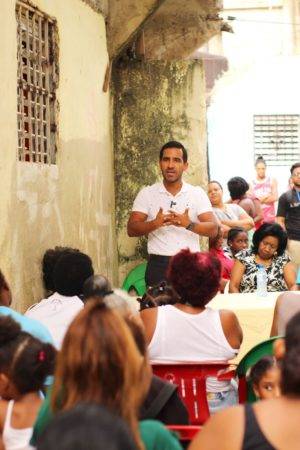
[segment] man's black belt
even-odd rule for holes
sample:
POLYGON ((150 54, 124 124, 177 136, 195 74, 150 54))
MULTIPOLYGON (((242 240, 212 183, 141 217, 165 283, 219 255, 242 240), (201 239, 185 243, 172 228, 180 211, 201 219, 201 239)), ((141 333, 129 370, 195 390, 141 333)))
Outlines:
POLYGON ((155 261, 159 261, 163 262, 166 261, 166 262, 170 260, 171 256, 162 255, 150 254, 148 260, 151 261, 149 260, 155 261))

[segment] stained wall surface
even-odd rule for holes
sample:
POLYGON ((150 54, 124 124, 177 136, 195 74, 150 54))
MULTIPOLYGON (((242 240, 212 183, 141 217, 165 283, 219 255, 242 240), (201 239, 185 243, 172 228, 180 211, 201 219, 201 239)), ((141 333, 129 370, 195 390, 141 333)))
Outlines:
POLYGON ((201 61, 176 61, 172 62, 156 61, 127 61, 118 63, 114 68, 113 90, 114 94, 114 142, 115 162, 116 216, 119 262, 119 278, 121 282, 128 271, 145 257, 146 242, 144 238, 140 239, 128 238, 126 230, 126 224, 135 196, 142 187, 156 182, 160 177, 158 162, 159 150, 164 143, 170 140, 179 140, 187 147, 189 154, 189 168, 186 174, 185 179, 192 184, 206 186, 207 178, 206 133, 205 93, 203 67, 201 61))
POLYGON ((12 285, 15 309, 23 310, 30 304, 40 299, 43 293, 40 275, 40 262, 45 249, 58 245, 67 245, 79 248, 91 256, 96 270, 113 279, 116 272, 116 255, 114 233, 114 192, 109 95, 101 91, 108 59, 104 18, 81 0, 35 0, 34 4, 46 13, 56 18, 59 38, 59 85, 57 95, 59 106, 58 120, 59 134, 57 161, 56 165, 43 165, 17 162, 17 100, 16 96, 17 76, 17 50, 15 8, 15 0, 0 1, 0 41, 4 43, 0 55, 0 140, 2 149, 0 167, 0 230, 1 268, 12 285))

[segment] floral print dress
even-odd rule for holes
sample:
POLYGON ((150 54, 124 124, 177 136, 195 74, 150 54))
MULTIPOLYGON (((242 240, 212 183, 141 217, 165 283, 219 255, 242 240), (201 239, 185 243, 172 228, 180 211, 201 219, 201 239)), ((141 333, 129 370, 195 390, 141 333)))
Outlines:
MULTIPOLYGON (((240 252, 235 255, 235 258, 241 262, 245 267, 245 271, 241 280, 239 291, 242 293, 248 293, 255 292, 257 285, 256 278, 258 267, 257 263, 255 261, 255 254, 250 250, 246 250, 240 252)), ((285 254, 274 257, 271 265, 265 268, 267 275, 267 292, 275 292, 288 290, 284 277, 283 270, 285 265, 290 261, 289 257, 285 254)))

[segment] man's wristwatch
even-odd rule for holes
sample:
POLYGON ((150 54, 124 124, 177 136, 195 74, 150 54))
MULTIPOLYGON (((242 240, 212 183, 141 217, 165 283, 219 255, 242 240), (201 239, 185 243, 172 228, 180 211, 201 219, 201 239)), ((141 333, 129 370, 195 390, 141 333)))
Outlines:
POLYGON ((193 231, 195 227, 195 223, 194 222, 190 222, 190 223, 186 228, 187 230, 192 231, 193 231))

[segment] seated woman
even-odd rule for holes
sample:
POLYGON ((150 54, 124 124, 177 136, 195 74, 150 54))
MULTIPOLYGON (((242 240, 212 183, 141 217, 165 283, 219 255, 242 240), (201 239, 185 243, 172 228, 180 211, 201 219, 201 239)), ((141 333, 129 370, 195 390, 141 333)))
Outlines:
POLYGON ((40 410, 31 441, 31 445, 35 446, 37 441, 55 414, 70 410, 80 403, 87 403, 91 402, 106 407, 113 413, 122 418, 129 427, 138 450, 180 450, 181 446, 175 437, 166 430, 160 422, 149 420, 138 422, 139 409, 147 393, 151 377, 151 372, 146 358, 142 357, 136 345, 131 331, 121 315, 109 307, 102 299, 89 299, 84 307, 71 323, 64 338, 62 348, 58 356, 54 379, 53 391, 49 392, 40 410))
POLYGON ((210 418, 203 428, 190 445, 189 450, 200 450, 204 449, 215 450, 273 450, 277 449, 286 450, 298 450, 300 439, 300 363, 300 313, 299 313, 288 322, 285 342, 281 339, 276 340, 274 346, 275 358, 281 362, 281 392, 283 396, 250 404, 233 407, 219 413, 210 418))
POLYGON ((222 268, 221 283, 220 287, 222 292, 224 291, 224 287, 228 282, 230 280, 231 272, 234 262, 231 258, 227 256, 222 247, 223 241, 223 233, 221 227, 219 227, 217 236, 214 238, 209 238, 209 253, 214 256, 220 261, 222 268))
POLYGON ((228 231, 227 240, 227 247, 224 248, 224 254, 228 257, 232 259, 234 258, 236 254, 243 250, 244 250, 248 249, 249 243, 248 235, 244 228, 240 227, 237 227, 233 228, 228 231))
POLYGON ((235 262, 232 270, 229 291, 233 293, 244 292, 244 293, 255 292, 257 285, 256 280, 258 265, 264 265, 267 275, 267 292, 273 292, 297 289, 295 285, 296 277, 295 269, 285 252, 287 244, 287 235, 280 225, 273 223, 265 223, 253 234, 253 242, 251 250, 242 251, 235 256, 235 262))
POLYGON ((252 218, 247 214, 243 208, 236 204, 225 204, 223 201, 223 189, 220 183, 216 181, 211 181, 208 185, 208 196, 211 202, 213 209, 214 213, 221 223, 224 231, 224 236, 226 236, 229 230, 234 227, 242 227, 248 231, 254 228, 254 222, 252 218))
POLYGON ((253 220, 255 224, 256 229, 260 227, 263 221, 263 211, 259 200, 253 195, 246 194, 249 189, 249 185, 245 179, 241 177, 233 177, 228 181, 227 185, 230 195, 232 203, 237 204, 242 207, 253 220))
MULTIPOLYGON (((233 312, 228 310, 216 311, 206 306, 219 290, 221 273, 221 264, 215 257, 206 252, 199 252, 193 253, 188 250, 183 250, 171 259, 168 271, 168 278, 181 299, 174 305, 145 309, 140 314, 145 326, 146 338, 149 345, 149 355, 151 360, 160 361, 184 362, 189 361, 229 361, 238 353, 242 340, 242 332, 237 318, 233 312)), ((210 398, 209 405, 211 411, 227 406, 236 402, 236 394, 229 381, 219 382, 209 379, 207 383, 207 389, 210 398)))

